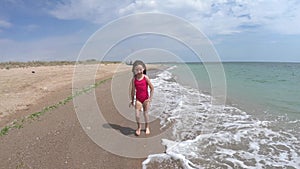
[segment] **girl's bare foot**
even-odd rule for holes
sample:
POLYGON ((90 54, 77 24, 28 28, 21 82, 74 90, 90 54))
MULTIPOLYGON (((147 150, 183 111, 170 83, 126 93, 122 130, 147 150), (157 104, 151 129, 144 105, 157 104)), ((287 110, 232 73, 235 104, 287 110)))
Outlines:
POLYGON ((139 128, 135 130, 137 131, 135 132, 136 136, 139 136, 141 132, 141 129, 139 128))
POLYGON ((146 128, 146 133, 147 135, 150 134, 150 129, 148 128, 146 128))

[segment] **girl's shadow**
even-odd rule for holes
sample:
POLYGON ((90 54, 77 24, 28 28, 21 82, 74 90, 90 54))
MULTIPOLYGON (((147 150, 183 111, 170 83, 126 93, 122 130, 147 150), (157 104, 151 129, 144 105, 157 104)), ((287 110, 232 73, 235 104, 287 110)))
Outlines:
POLYGON ((112 128, 116 130, 118 130, 123 134, 128 136, 129 135, 133 135, 135 134, 135 130, 129 127, 124 127, 116 124, 108 123, 106 124, 104 124, 103 127, 106 128, 112 128))

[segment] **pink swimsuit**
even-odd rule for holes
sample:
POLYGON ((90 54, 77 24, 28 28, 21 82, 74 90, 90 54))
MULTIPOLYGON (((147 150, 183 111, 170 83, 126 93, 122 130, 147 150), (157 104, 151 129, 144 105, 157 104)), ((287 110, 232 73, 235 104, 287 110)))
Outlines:
POLYGON ((137 80, 135 77, 134 82, 134 83, 136 90, 136 99, 142 103, 149 98, 148 93, 148 86, 145 75, 141 80, 137 80))

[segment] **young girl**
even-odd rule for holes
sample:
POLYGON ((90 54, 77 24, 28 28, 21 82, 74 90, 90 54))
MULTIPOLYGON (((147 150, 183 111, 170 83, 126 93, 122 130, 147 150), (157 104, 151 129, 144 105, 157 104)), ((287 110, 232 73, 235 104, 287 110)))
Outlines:
POLYGON ((139 136, 141 132, 140 113, 143 107, 144 116, 145 120, 145 131, 147 135, 150 134, 150 130, 148 122, 149 120, 148 111, 150 107, 150 103, 153 95, 154 89, 154 88, 149 78, 146 74, 146 67, 145 65, 142 61, 138 60, 133 63, 132 71, 134 76, 133 77, 131 83, 131 101, 129 106, 131 106, 135 105, 135 112, 137 124, 136 135, 139 136), (150 95, 149 97, 148 89, 148 85, 150 89, 150 95), (134 105, 134 96, 136 97, 136 101, 134 105))

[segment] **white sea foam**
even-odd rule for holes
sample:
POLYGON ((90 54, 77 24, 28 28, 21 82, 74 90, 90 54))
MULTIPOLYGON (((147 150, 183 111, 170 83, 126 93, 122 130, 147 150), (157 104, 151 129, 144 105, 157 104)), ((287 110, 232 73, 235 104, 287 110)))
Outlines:
POLYGON ((287 131, 279 130, 275 130, 271 127, 275 125, 277 121, 259 120, 244 112, 235 107, 211 104, 211 96, 202 93, 195 89, 183 86, 176 82, 172 74, 168 70, 161 73, 152 81, 155 87, 155 96, 151 110, 152 115, 160 118, 162 126, 165 127, 172 123, 173 138, 162 139, 162 144, 166 146, 166 154, 151 154, 143 163, 143 168, 151 167, 152 164, 156 163, 158 168, 187 168, 189 169, 202 168, 272 168, 276 167, 283 168, 300 168, 300 142, 295 134, 287 131))

